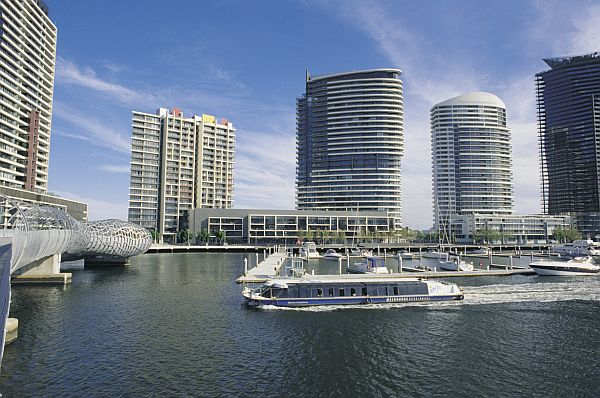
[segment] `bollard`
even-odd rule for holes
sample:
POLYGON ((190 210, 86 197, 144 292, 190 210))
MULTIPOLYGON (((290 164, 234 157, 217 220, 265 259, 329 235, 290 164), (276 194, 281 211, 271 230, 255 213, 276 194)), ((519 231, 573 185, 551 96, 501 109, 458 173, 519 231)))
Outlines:
POLYGON ((339 271, 339 275, 343 274, 342 273, 342 259, 340 256, 338 259, 339 271))
POLYGON ((384 261, 387 257, 387 250, 388 249, 384 248, 384 261))
POLYGON ((258 252, 255 253, 256 257, 256 266, 258 266, 259 260, 259 256, 258 252))
POLYGON ((246 256, 244 259, 244 276, 246 276, 248 271, 248 260, 246 256))
POLYGON ((399 272, 402 273, 403 271, 403 260, 400 254, 398 255, 399 261, 399 272))
POLYGON ((380 247, 378 243, 377 248, 377 255, 380 256, 380 247))
POLYGON ((266 249, 263 249, 263 259, 266 259, 267 255, 266 253, 266 249))
POLYGON ((312 275, 314 276, 315 275, 314 268, 312 270, 312 275))
POLYGON ((351 267, 350 266, 350 256, 347 252, 347 268, 351 267))

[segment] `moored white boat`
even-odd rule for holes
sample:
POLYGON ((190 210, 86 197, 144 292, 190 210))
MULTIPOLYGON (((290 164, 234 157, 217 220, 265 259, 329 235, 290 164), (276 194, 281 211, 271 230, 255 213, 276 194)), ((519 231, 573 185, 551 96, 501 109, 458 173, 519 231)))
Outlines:
POLYGON ((417 255, 414 253, 413 253, 406 251, 402 251, 399 253, 402 259, 410 259, 408 260, 415 258, 417 255))
POLYGON ((576 240, 571 243, 561 244, 553 246, 552 252, 564 257, 576 257, 589 256, 600 257, 600 243, 589 240, 576 240))
POLYGON ((445 253, 438 251, 433 250, 431 251, 427 251, 422 254, 422 257, 427 258, 433 258, 437 259, 446 257, 445 256, 445 253))
POLYGON ((459 256, 455 256, 449 257, 447 255, 445 259, 439 261, 438 265, 441 269, 449 271, 473 271, 473 264, 463 261, 459 256))
POLYGON ((345 275, 341 276, 311 276, 294 279, 275 279, 269 280, 260 287, 253 289, 246 287, 242 290, 242 294, 248 306, 259 307, 269 306, 280 307, 298 307, 332 305, 388 304, 393 303, 403 303, 460 300, 464 299, 464 293, 456 284, 430 280, 424 280, 413 278, 405 278, 401 279, 383 276, 372 276, 345 275))
POLYGON ((317 250, 316 248, 316 244, 313 242, 304 242, 301 248, 300 249, 300 255, 301 257, 311 259, 316 258, 320 258, 321 256, 317 250))
POLYGON ((348 273, 361 274, 388 274, 389 271, 385 265, 385 259, 376 257, 370 256, 363 261, 359 262, 355 262, 349 265, 347 269, 348 273))
POLYGON ((331 260, 337 260, 342 257, 343 257, 341 254, 336 252, 335 249, 328 249, 324 255, 322 256, 324 259, 331 260))
POLYGON ((600 266, 593 263, 591 257, 577 257, 568 261, 539 261, 530 263, 529 265, 538 275, 559 276, 588 275, 596 275, 600 273, 600 266))

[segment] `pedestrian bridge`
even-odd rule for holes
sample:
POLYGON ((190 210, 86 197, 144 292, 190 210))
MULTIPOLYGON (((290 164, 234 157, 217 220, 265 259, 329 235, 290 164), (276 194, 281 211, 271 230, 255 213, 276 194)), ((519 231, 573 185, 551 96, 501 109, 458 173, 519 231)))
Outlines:
MULTIPOLYGON (((4 331, 10 305, 10 283, 11 275, 29 272, 48 263, 59 273, 60 255, 73 259, 99 256, 124 259, 146 252, 152 243, 152 238, 148 231, 137 225, 115 219, 87 222, 79 222, 62 210, 53 207, 25 204, 0 196, 0 330, 4 331)), ((5 333, 1 333, 0 346, 0 362, 3 354, 5 333)))

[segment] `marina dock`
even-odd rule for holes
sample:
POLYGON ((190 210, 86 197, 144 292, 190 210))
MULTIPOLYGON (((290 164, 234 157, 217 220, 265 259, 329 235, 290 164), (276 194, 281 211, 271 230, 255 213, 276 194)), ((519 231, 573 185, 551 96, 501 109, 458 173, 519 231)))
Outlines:
MULTIPOLYGON (((285 250, 274 248, 273 253, 266 256, 263 261, 259 262, 256 267, 249 270, 245 269, 244 275, 240 276, 236 281, 237 283, 256 282, 263 282, 278 275, 278 273, 281 267, 285 262, 287 260, 288 256, 285 250)), ((244 267, 247 268, 247 259, 244 267)))

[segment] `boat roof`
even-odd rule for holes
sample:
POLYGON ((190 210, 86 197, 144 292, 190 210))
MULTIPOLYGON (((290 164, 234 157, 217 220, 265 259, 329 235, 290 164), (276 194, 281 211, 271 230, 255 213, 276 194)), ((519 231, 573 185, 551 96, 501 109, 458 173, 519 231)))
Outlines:
POLYGON ((422 282, 423 280, 419 278, 402 278, 392 277, 384 275, 380 276, 372 275, 367 276, 358 274, 347 274, 343 275, 318 275, 320 276, 307 275, 301 278, 285 278, 269 279, 265 284, 275 285, 276 284, 288 284, 332 284, 355 283, 383 283, 422 282))

